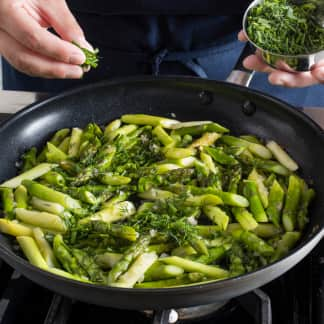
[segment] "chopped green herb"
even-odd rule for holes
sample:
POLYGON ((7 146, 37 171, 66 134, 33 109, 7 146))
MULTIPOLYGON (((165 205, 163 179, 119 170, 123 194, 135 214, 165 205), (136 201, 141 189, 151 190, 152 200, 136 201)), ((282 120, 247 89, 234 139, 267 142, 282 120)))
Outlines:
POLYGON ((263 0, 265 1, 250 10, 247 20, 247 33, 252 42, 262 49, 276 54, 289 55, 297 55, 314 53, 324 49, 324 29, 319 24, 316 19, 318 14, 317 5, 313 2, 308 2, 298 5, 294 5, 288 0, 263 0))

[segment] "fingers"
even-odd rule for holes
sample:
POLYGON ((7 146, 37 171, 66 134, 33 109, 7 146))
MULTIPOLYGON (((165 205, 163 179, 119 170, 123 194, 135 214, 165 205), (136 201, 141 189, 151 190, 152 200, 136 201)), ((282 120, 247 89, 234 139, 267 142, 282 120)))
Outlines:
POLYGON ((74 79, 78 79, 82 77, 83 73, 82 68, 76 65, 72 65, 52 60, 29 50, 18 42, 8 34, 0 30, 0 44, 1 54, 15 67, 22 72, 32 76, 39 76, 47 78, 58 78, 63 79, 67 78, 74 79))
POLYGON ((320 83, 324 83, 324 61, 319 63, 315 66, 311 72, 296 73, 291 73, 278 70, 272 68, 264 62, 261 58, 256 55, 251 55, 244 60, 243 65, 248 69, 258 71, 258 72, 269 73, 269 82, 274 85, 282 86, 290 88, 299 88, 311 86, 320 83))
POLYGON ((246 35, 243 30, 241 30, 238 35, 238 40, 243 41, 241 42, 246 42, 248 39, 246 35))
POLYGON ((290 88, 299 88, 306 87, 317 84, 319 83, 318 79, 315 78, 311 72, 296 73, 292 73, 280 71, 275 71, 269 75, 269 82, 275 85, 284 86, 290 88))
POLYGON ((260 72, 270 73, 274 71, 275 70, 268 65, 260 58, 256 55, 250 55, 252 56, 248 56, 244 61, 243 64, 247 69, 254 70, 260 72))
POLYGON ((317 65, 312 69, 311 73, 313 77, 321 83, 324 83, 324 62, 321 62, 323 63, 317 65))
POLYGON ((88 49, 89 50, 93 50, 93 48, 86 40, 83 31, 64 0, 59 1, 53 0, 53 6, 48 6, 48 0, 46 0, 44 4, 45 5, 47 18, 49 25, 53 27, 63 40, 70 42, 74 41, 79 45, 88 49), (59 11, 59 15, 57 14, 59 11))
POLYGON ((7 32, 19 42, 27 47, 31 50, 44 56, 60 61, 71 64, 79 65, 85 62, 85 56, 82 51, 72 44, 61 39, 40 26, 36 21, 30 18, 26 11, 22 8, 16 8, 16 10, 12 12, 10 16, 5 19, 6 32, 7 32))
POLYGON ((61 37, 63 39, 69 42, 74 41, 78 42, 85 41, 84 33, 73 15, 69 9, 65 1, 61 1, 55 0, 49 1, 53 4, 48 7, 48 0, 44 2, 43 0, 45 8, 42 10, 46 10, 47 19, 49 23, 61 37))

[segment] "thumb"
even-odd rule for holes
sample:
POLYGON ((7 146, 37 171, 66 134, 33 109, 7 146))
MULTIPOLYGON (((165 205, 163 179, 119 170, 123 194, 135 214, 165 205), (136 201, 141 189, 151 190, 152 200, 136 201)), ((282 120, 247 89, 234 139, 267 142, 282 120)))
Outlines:
POLYGON ((74 41, 81 46, 89 49, 91 51, 92 47, 86 40, 82 29, 66 4, 65 0, 57 0, 52 2, 54 4, 50 6, 45 4, 44 12, 45 11, 47 16, 47 20, 50 25, 59 35, 63 40, 70 42, 74 41))

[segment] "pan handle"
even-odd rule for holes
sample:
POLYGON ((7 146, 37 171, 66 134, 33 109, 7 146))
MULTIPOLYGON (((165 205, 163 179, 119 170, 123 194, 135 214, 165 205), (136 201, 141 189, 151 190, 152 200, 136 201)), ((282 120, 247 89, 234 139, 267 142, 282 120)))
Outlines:
POLYGON ((247 69, 243 66, 243 62, 246 57, 255 53, 255 49, 247 42, 242 51, 232 71, 226 80, 227 82, 237 84, 242 86, 249 87, 251 81, 255 72, 247 69))

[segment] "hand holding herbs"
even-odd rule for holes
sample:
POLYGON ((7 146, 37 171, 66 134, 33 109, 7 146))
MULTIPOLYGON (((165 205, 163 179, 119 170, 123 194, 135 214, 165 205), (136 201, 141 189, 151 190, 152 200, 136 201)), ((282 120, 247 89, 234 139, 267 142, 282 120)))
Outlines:
POLYGON ((296 0, 265 0, 250 10, 247 20, 247 33, 250 39, 260 48, 276 54, 287 55, 293 55, 310 54, 324 50, 324 29, 318 22, 319 9, 316 0, 312 0, 304 1, 300 4, 295 4, 296 0))
POLYGON ((23 163, 21 173, 1 184, 3 218, 0 219, 0 232, 16 237, 20 250, 32 264, 52 273, 72 279, 101 285, 130 288, 162 288, 189 285, 219 280, 244 274, 281 259, 297 244, 308 221, 308 208, 315 193, 297 173, 298 165, 275 141, 265 142, 253 135, 232 136, 227 128, 214 122, 182 122, 157 116, 143 115, 124 115, 119 119, 112 121, 104 128, 91 122, 84 128, 61 129, 57 131, 40 151, 33 147, 22 156, 23 163))
POLYGON ((99 60, 98 55, 99 51, 98 49, 90 50, 81 46, 75 42, 71 42, 79 48, 81 49, 85 56, 85 61, 81 66, 85 72, 89 71, 92 68, 97 68, 99 60))
POLYGON ((71 40, 77 41, 82 47, 86 47, 86 41, 82 30, 67 5, 65 0, 48 1, 40 0, 0 0, 0 54, 13 66, 19 71, 29 75, 46 78, 68 79, 78 79, 82 77, 83 73, 82 65, 85 60, 85 56, 82 50, 71 44, 71 40), (52 33, 50 29, 55 30, 56 34, 52 33))

